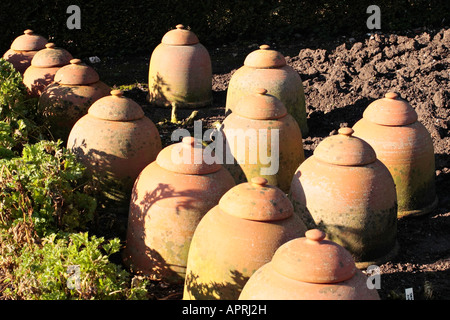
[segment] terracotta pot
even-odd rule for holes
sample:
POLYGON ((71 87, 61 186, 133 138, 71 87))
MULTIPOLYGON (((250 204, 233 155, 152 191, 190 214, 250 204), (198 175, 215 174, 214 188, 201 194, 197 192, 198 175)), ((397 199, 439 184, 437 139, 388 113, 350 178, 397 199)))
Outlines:
POLYGON ((188 30, 182 25, 177 25, 176 28, 166 33, 162 39, 162 41, 154 50, 151 56, 149 70, 149 101, 154 103, 159 106, 168 106, 175 102, 178 107, 192 108, 203 107, 212 103, 212 68, 210 56, 206 48, 200 43, 198 38, 192 31, 188 30))
POLYGON ((237 104, 234 112, 227 116, 223 122, 223 130, 226 152, 232 155, 232 164, 228 159, 223 160, 224 166, 231 172, 237 183, 250 181, 252 177, 261 176, 267 179, 271 185, 277 186, 286 193, 288 193, 294 172, 305 159, 301 132, 294 118, 289 114, 281 101, 272 95, 268 94, 266 89, 255 89, 253 94, 247 95, 237 104), (271 157, 270 162, 266 157, 271 157), (278 140, 276 135, 278 132, 278 140))
POLYGON ((383 263, 392 258, 397 252, 397 205, 395 185, 392 176, 384 164, 376 158, 375 152, 371 146, 362 139, 352 136, 353 132, 352 128, 340 128, 339 134, 325 138, 315 149, 313 155, 303 162, 298 169, 293 178, 290 192, 290 197, 296 212, 310 228, 319 228, 326 232, 329 238, 346 248, 353 255, 358 267, 365 268, 369 265, 383 263))
POLYGON ((141 171, 150 163, 155 160, 157 155, 161 149, 161 141, 159 133, 153 122, 145 116, 141 106, 132 100, 123 96, 123 92, 119 90, 112 90, 111 95, 99 99, 89 108, 88 113, 76 122, 72 129, 68 138, 67 148, 72 150, 98 181, 101 189, 106 197, 118 203, 129 204, 132 187, 134 182, 141 171))
POLYGON ((23 76, 23 82, 27 88, 28 94, 32 97, 39 97, 46 87, 54 81, 54 77, 57 71, 62 67, 70 63, 70 60, 73 59, 72 55, 64 49, 55 47, 55 43, 48 43, 44 46, 47 48, 38 51, 32 59, 30 67, 27 68, 23 76))
POLYGON ((371 103, 363 113, 363 118, 356 123, 353 128, 355 131, 354 135, 367 141, 375 149, 378 159, 384 163, 391 172, 396 186, 398 203, 398 217, 421 215, 431 212, 436 206, 438 202, 435 187, 435 163, 433 142, 427 129, 418 120, 417 114, 410 104, 393 92, 389 92, 382 98, 371 103))
POLYGON ((194 138, 185 137, 181 143, 172 144, 161 151, 156 160, 150 164, 141 172, 134 185, 130 207, 126 247, 124 251, 124 261, 134 272, 144 274, 156 280, 163 280, 170 283, 183 283, 185 278, 186 266, 190 244, 194 231, 202 217, 213 207, 218 203, 223 194, 235 185, 231 175, 219 164, 207 164, 203 161, 197 165, 194 161, 195 152, 202 150, 201 143, 195 144, 194 138), (174 158, 179 152, 187 154, 189 161, 183 162, 174 158))
POLYGON ((226 115, 234 111, 239 101, 249 93, 258 88, 266 88, 270 94, 281 100, 290 114, 294 117, 300 127, 303 137, 308 136, 308 127, 306 117, 305 96, 302 81, 299 75, 291 66, 287 65, 285 58, 280 52, 272 49, 267 45, 262 45, 259 49, 252 52, 247 56, 242 67, 237 70, 231 77, 227 92, 226 109, 226 115))
POLYGON ((39 106, 40 112, 47 121, 54 138, 66 141, 71 130, 74 125, 80 118, 86 114, 90 106, 97 100, 110 94, 111 88, 100 80, 97 72, 93 68, 82 63, 81 59, 72 59, 69 64, 58 70, 55 75, 54 82, 45 88, 39 99, 39 106))
POLYGON ((239 184, 230 190, 220 199, 219 204, 210 210, 199 223, 193 237, 189 251, 183 300, 202 299, 238 299, 241 291, 249 277, 260 267, 271 260, 273 255, 279 246, 290 240, 303 236, 306 228, 299 218, 293 214, 293 207, 286 195, 277 187, 268 185, 266 178, 256 177, 249 182, 239 184))
POLYGON ((42 36, 35 34, 32 30, 28 29, 24 31, 24 34, 18 37, 13 41, 9 50, 3 55, 3 59, 10 62, 18 72, 19 72, 23 75, 26 69, 31 65, 31 61, 34 56, 39 50, 44 49, 47 43, 47 39, 42 36))
POLYGON ((325 239, 325 233, 317 229, 311 229, 306 232, 304 237, 294 239, 282 245, 275 253, 272 260, 256 271, 250 278, 244 287, 240 296, 239 300, 380 300, 376 289, 368 289, 367 284, 367 277, 356 267, 351 254, 344 248, 334 242, 325 239))

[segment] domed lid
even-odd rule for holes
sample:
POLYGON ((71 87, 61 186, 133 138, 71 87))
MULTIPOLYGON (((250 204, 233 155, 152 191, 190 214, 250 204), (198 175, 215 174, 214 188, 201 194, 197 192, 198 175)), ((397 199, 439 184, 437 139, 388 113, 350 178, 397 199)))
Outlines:
POLYGON ((199 43, 199 40, 195 33, 189 30, 185 29, 184 25, 180 24, 176 26, 176 29, 171 30, 166 33, 163 37, 161 42, 168 45, 191 45, 199 43))
POLYGON ((270 49, 270 45, 261 45, 258 50, 253 51, 248 55, 244 61, 244 65, 248 67, 259 68, 263 69, 268 68, 281 68, 287 64, 284 56, 279 52, 275 50, 270 49))
POLYGON ((407 125, 416 122, 418 118, 418 116, 416 112, 409 103, 399 97, 398 93, 391 92, 387 92, 384 98, 376 100, 367 107, 363 114, 363 118, 377 124, 389 126, 396 126, 407 125))
POLYGON ((196 175, 208 174, 216 172, 221 169, 221 165, 214 162, 208 165, 204 160, 203 153, 204 149, 200 141, 198 141, 193 137, 188 136, 183 138, 181 142, 170 145, 160 151, 156 159, 157 164, 161 167, 167 170, 178 173, 196 175))
POLYGON ((334 242, 325 239, 326 234, 318 229, 312 229, 305 232, 305 237, 297 238, 289 241, 278 248, 273 257, 271 263, 275 271, 291 279, 304 282, 313 283, 335 283, 344 281, 352 278, 356 271, 355 263, 352 256, 346 249, 334 242))
POLYGON ((57 48, 54 43, 46 43, 45 48, 37 52, 34 56, 32 60, 31 65, 35 67, 58 67, 63 66, 69 64, 70 60, 74 58, 72 56, 69 52, 62 48, 57 48))
POLYGON ((287 115, 287 110, 283 103, 277 98, 272 95, 267 94, 267 90, 262 88, 258 88, 251 94, 247 95, 240 99, 235 108, 235 112, 239 115, 247 118, 259 120, 272 120, 281 118, 287 115))
POLYGON ((85 64, 79 59, 70 59, 70 64, 63 67, 56 72, 55 76, 54 81, 64 85, 86 85, 98 82, 99 80, 99 76, 97 72, 91 67, 85 64))
POLYGON ((231 189, 223 195, 218 204, 221 210, 231 215, 244 219, 258 221, 275 221, 290 218, 293 213, 293 208, 292 204, 284 192, 275 186, 269 185, 267 179, 260 177, 255 177, 250 180, 252 181, 239 184, 231 189))
POLYGON ((47 39, 39 35, 35 34, 34 34, 33 30, 28 29, 26 30, 25 30, 23 35, 19 36, 13 41, 11 45, 11 49, 17 51, 38 51, 45 48, 45 46, 48 42, 47 39))
POLYGON ((112 95, 103 97, 93 103, 89 109, 88 113, 93 116, 101 119, 115 121, 131 121, 143 118, 144 116, 144 112, 141 106, 132 100, 123 96, 123 92, 120 90, 113 90, 109 93, 112 95))
POLYGON ((376 161, 376 154, 373 148, 365 141, 357 137, 351 135, 355 132, 350 128, 346 127, 338 129, 338 134, 326 138, 320 143, 318 145, 314 151, 314 157, 327 163, 339 165, 350 166, 365 165, 376 161))

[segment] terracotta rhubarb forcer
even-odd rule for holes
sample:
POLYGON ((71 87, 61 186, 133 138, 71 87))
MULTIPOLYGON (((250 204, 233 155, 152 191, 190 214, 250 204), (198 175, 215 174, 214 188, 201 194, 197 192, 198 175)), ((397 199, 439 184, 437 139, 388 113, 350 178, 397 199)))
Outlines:
POLYGON ((338 243, 350 251, 354 258, 358 267, 365 268, 369 265, 384 263, 397 253, 397 201, 394 181, 389 171, 383 163, 377 159, 375 152, 369 144, 363 140, 353 136, 352 128, 340 128, 338 134, 325 138, 315 149, 313 155, 306 160, 300 165, 293 178, 289 197, 294 204, 295 211, 310 228, 318 228, 326 232, 329 239, 338 243))
POLYGON ((334 242, 325 239, 326 234, 318 229, 306 230, 305 237, 294 239, 282 245, 275 253, 272 260, 256 271, 250 278, 244 287, 240 295, 239 300, 380 300, 377 290, 367 288, 367 278, 356 266, 351 254, 344 248, 334 242))
POLYGON ((69 64, 58 70, 55 75, 54 82, 45 88, 39 99, 39 110, 43 117, 47 120, 49 128, 55 138, 67 141, 68 136, 73 126, 80 118, 86 114, 90 106, 97 100, 110 94, 111 88, 100 80, 97 72, 91 67, 85 64, 79 59, 72 59, 69 64))
POLYGON ((156 47, 151 56, 149 70, 149 101, 154 103, 159 106, 168 106, 175 103, 178 107, 192 108, 203 107, 212 103, 212 68, 210 56, 207 50, 199 41, 198 37, 191 31, 180 24, 174 29, 166 33, 162 39, 161 43, 156 47))
POLYGON ((223 123, 223 129, 226 154, 227 158, 223 160, 224 166, 231 172, 237 183, 250 181, 252 177, 261 176, 267 179, 271 185, 277 186, 286 193, 288 193, 294 172, 305 159, 302 141, 302 134, 294 118, 289 114, 281 101, 272 95, 268 94, 266 89, 259 88, 239 101, 234 112, 227 116, 223 123))
POLYGON ((201 158, 196 162, 196 152, 203 152, 202 144, 189 137, 185 137, 181 143, 172 144, 161 151, 156 160, 150 164, 141 172, 134 185, 130 207, 126 247, 124 251, 124 261, 134 272, 146 275, 155 280, 162 280, 169 283, 183 283, 185 278, 186 266, 191 239, 200 220, 208 211, 218 203, 223 194, 235 185, 234 181, 228 171, 219 164, 206 164, 201 158))
POLYGON ((363 114, 363 118, 354 125, 355 135, 365 140, 375 149, 378 159, 384 163, 391 172, 396 186, 398 203, 398 217, 421 215, 431 212, 438 203, 435 186, 435 163, 433 142, 427 129, 418 120, 417 113, 408 102, 400 98, 397 93, 389 92, 384 97, 373 102, 367 107, 363 114))
POLYGON ((24 34, 16 38, 12 43, 10 49, 2 56, 5 60, 10 62, 18 72, 19 72, 23 75, 25 71, 31 64, 32 59, 37 52, 44 48, 48 41, 45 37, 39 35, 34 33, 33 30, 28 29, 24 31, 24 34))
POLYGON ((73 127, 68 138, 67 147, 75 153, 80 161, 85 165, 99 183, 100 188, 105 196, 105 200, 113 200, 114 203, 128 205, 133 184, 140 172, 150 163, 155 160, 157 155, 161 149, 161 141, 159 133, 153 122, 145 116, 141 106, 132 100, 123 96, 123 92, 119 90, 113 90, 110 95, 99 99, 89 108, 88 113, 77 121, 73 127))
POLYGON ((239 101, 249 93, 258 88, 266 88, 270 94, 281 100, 290 114, 294 117, 300 128, 304 138, 308 135, 308 127, 306 117, 305 96, 302 81, 298 73, 292 67, 287 64, 284 56, 279 52, 270 48, 268 45, 261 45, 259 49, 252 52, 248 55, 244 61, 244 65, 235 72, 231 77, 227 92, 226 109, 226 115, 234 111, 239 101))
POLYGON ((306 228, 299 218, 293 214, 293 206, 283 191, 276 187, 267 184, 267 180, 261 177, 255 177, 251 181, 240 184, 228 191, 220 200, 218 205, 213 208, 203 217, 194 233, 189 252, 183 300, 226 299, 238 299, 241 291, 249 277, 260 267, 271 260, 273 255, 279 246, 290 240, 303 236, 306 228))
POLYGON ((70 60, 73 59, 72 55, 66 50, 62 48, 57 48, 54 43, 48 43, 44 46, 47 48, 38 51, 32 59, 30 67, 27 68, 23 76, 23 82, 27 88, 28 94, 32 97, 39 97, 46 87, 54 81, 54 77, 57 71, 62 67, 70 63, 70 60))

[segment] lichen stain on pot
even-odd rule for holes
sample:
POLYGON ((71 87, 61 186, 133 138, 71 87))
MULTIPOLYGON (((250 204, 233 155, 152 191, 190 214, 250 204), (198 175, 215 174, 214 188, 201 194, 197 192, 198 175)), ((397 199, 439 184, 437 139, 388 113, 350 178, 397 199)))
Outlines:
POLYGON ((247 279, 261 266, 269 261, 278 247, 287 241, 304 235, 306 228, 302 221, 294 214, 292 205, 284 192, 278 188, 267 184, 267 180, 261 177, 254 177, 251 181, 239 184, 223 195, 218 205, 213 208, 203 217, 195 231, 189 252, 183 299, 187 300, 200 299, 237 299, 247 279))
POLYGON ((123 96, 123 92, 119 90, 113 90, 110 95, 99 99, 89 108, 88 113, 78 120, 73 127, 68 138, 67 146, 87 168, 98 182, 106 201, 112 201, 116 204, 129 205, 132 187, 137 177, 144 167, 156 159, 157 155, 161 149, 161 140, 158 130, 152 121, 144 115, 142 108, 134 101, 123 96))
POLYGON ((153 51, 150 59, 148 85, 149 91, 148 100, 158 106, 169 106, 175 103, 178 107, 191 108, 195 108, 204 107, 212 103, 212 67, 210 55, 207 50, 199 41, 198 37, 191 31, 179 23, 175 29, 171 30, 164 35, 160 43, 153 51))
POLYGON ((185 279, 186 267, 189 249, 194 231, 202 218, 212 207, 216 206, 223 194, 233 187, 235 183, 229 172, 220 165, 216 164, 197 163, 193 162, 196 149, 202 149, 201 144, 191 137, 184 137, 182 142, 170 145, 162 150, 155 161, 150 164, 142 171, 134 184, 130 206, 127 234, 127 241, 123 256, 125 264, 132 270, 137 273, 146 275, 155 280, 162 280, 169 283, 183 283, 185 279), (179 159, 172 157, 180 151, 188 155, 189 161, 177 163, 179 159))
POLYGON ((428 131, 418 120, 418 115, 411 105, 394 92, 387 92, 385 97, 372 102, 363 113, 363 117, 354 125, 355 135, 365 140, 375 149, 377 156, 387 167, 391 173, 396 185, 398 204, 398 217, 422 215, 431 212, 438 203, 435 185, 435 163, 433 142, 428 131))
POLYGON ((353 132, 352 128, 341 128, 338 135, 331 136, 323 140, 316 148, 313 155, 301 164, 293 178, 289 196, 296 212, 309 228, 319 228, 327 233, 328 237, 344 247, 352 254, 358 267, 364 268, 369 265, 383 263, 396 255, 398 251, 397 234, 397 202, 395 186, 392 176, 384 164, 376 158, 375 152, 368 143, 361 139, 352 136, 353 132))
POLYGON ((223 122, 224 148, 227 152, 226 156, 232 155, 231 163, 228 158, 223 159, 224 166, 229 170, 237 183, 249 181, 254 177, 264 177, 270 184, 278 187, 286 193, 288 192, 293 175, 298 167, 305 159, 300 128, 293 118, 287 111, 283 103, 264 88, 258 88, 241 99, 237 105, 234 112, 228 115, 223 122))

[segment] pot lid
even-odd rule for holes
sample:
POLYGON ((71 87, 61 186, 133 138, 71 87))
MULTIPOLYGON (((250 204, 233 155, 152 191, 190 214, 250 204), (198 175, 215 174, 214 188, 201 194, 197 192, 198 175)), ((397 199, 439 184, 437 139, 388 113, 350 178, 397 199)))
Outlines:
POLYGON ((291 279, 304 282, 313 283, 335 283, 344 281, 352 278, 356 271, 356 267, 353 257, 346 249, 334 242, 325 239, 326 234, 318 229, 312 229, 305 232, 305 237, 297 238, 289 241, 278 248, 273 257, 271 263, 275 271, 291 279))
POLYGON ((88 113, 93 116, 101 119, 113 121, 131 121, 143 118, 144 114, 142 107, 131 99, 123 96, 123 92, 120 90, 113 90, 109 93, 112 95, 103 97, 93 103, 89 109, 88 113))
POLYGON ((38 51, 45 48, 45 46, 48 42, 47 39, 37 34, 34 34, 33 30, 29 29, 25 30, 23 35, 19 36, 13 41, 11 45, 11 49, 17 51, 38 51))
POLYGON ((237 104, 234 112, 239 115, 247 118, 259 120, 272 120, 281 118, 287 115, 287 110, 283 103, 279 99, 272 95, 268 94, 267 90, 263 88, 257 88, 253 94, 244 96, 237 104))
POLYGON ((98 82, 99 80, 99 76, 97 72, 91 67, 85 64, 79 59, 70 59, 70 64, 63 67, 56 72, 55 76, 54 81, 64 85, 86 85, 98 82))
POLYGON ((222 167, 221 165, 215 162, 208 164, 204 161, 203 153, 204 149, 201 142, 193 137, 188 136, 183 138, 181 142, 170 145, 161 150, 156 159, 157 164, 164 169, 174 172, 183 174, 200 175, 213 173, 219 171, 222 167))
POLYGON ((250 180, 252 181, 239 184, 231 189, 223 195, 218 204, 221 210, 231 215, 244 219, 258 221, 275 221, 290 218, 293 214, 293 208, 292 204, 284 192, 275 186, 269 185, 267 179, 260 177, 255 177, 250 180))
POLYGON ((31 65, 35 67, 58 67, 63 66, 69 64, 70 60, 73 59, 72 55, 66 50, 62 48, 57 48, 54 43, 46 43, 45 48, 37 52, 34 56, 32 60, 31 65))
POLYGON ((363 114, 363 118, 377 124, 389 126, 396 126, 407 125, 416 122, 419 117, 413 107, 406 101, 400 98, 398 94, 394 92, 387 92, 384 98, 376 100, 367 107, 363 114))
POLYGON ((373 148, 365 141, 357 137, 352 136, 354 130, 350 128, 347 127, 338 129, 338 134, 325 138, 316 148, 313 153, 316 158, 327 163, 339 165, 350 166, 365 165, 376 161, 376 154, 373 148))
POLYGON ((168 45, 191 45, 199 43, 199 40, 195 33, 185 28, 183 24, 178 24, 175 29, 168 31, 163 37, 161 42, 168 45))
POLYGON ((284 56, 279 52, 275 50, 270 49, 270 45, 261 45, 258 50, 253 51, 248 55, 244 61, 244 65, 248 67, 259 68, 280 68, 286 65, 286 60, 284 56))

